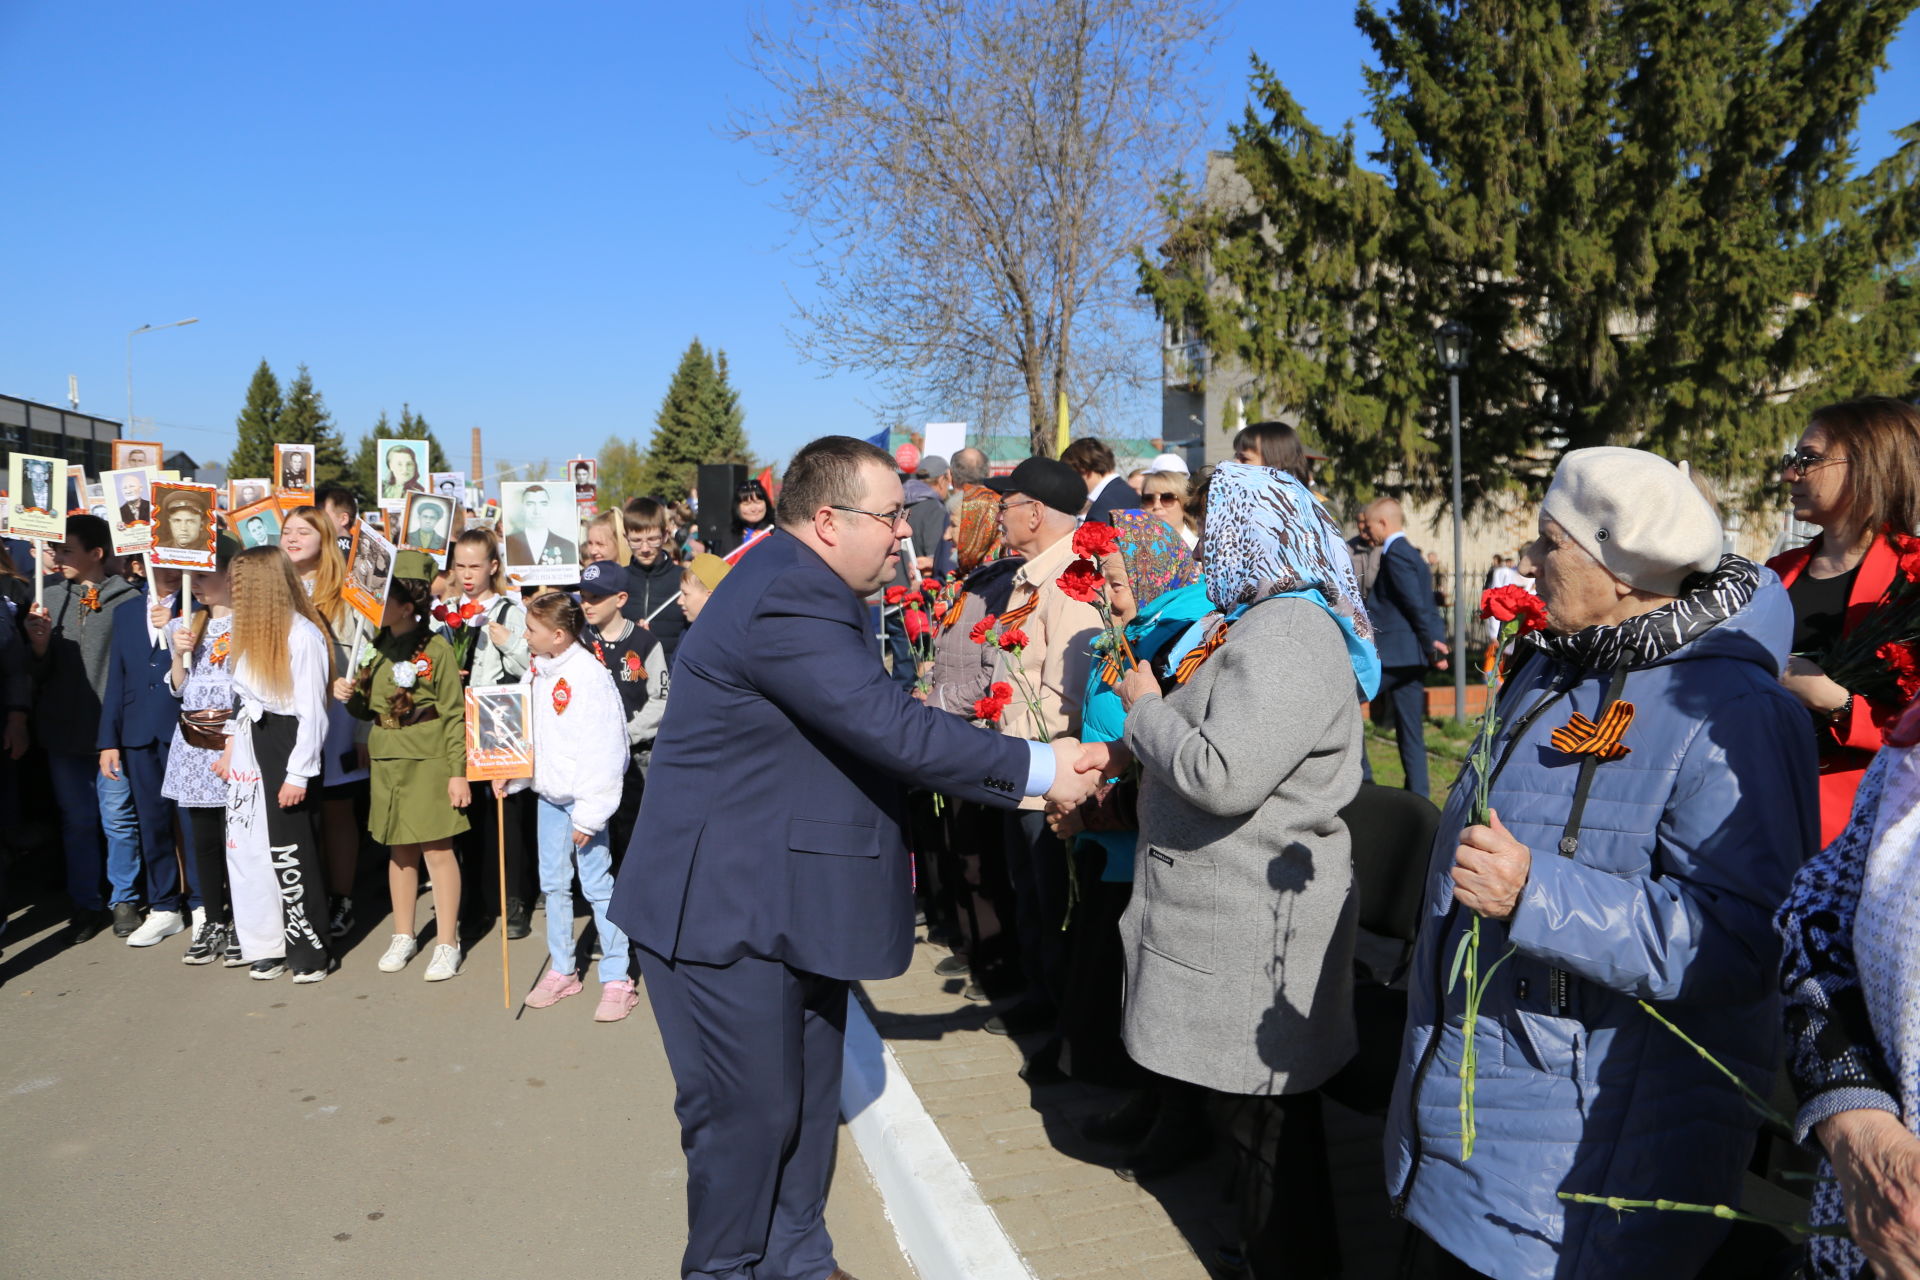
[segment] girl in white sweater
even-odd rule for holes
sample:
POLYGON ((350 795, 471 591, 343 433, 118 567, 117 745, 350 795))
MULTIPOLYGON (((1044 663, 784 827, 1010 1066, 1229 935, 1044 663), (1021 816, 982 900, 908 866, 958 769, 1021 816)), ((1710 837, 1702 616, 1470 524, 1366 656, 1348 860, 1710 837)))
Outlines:
MULTIPOLYGON (((545 915, 551 967, 524 1003, 530 1008, 545 1008, 584 989, 576 966, 571 882, 576 872, 597 928, 602 954, 599 970, 603 991, 594 1017, 598 1022, 623 1020, 639 1000, 629 973, 629 940, 606 916, 614 882, 606 827, 620 800, 627 755, 623 707, 611 673, 578 641, 586 625, 578 604, 563 593, 550 590, 527 605, 526 635, 534 658, 532 677, 534 772, 531 784, 537 795, 540 881, 547 896, 545 915)), ((525 779, 494 783, 500 795, 527 786, 525 779)))

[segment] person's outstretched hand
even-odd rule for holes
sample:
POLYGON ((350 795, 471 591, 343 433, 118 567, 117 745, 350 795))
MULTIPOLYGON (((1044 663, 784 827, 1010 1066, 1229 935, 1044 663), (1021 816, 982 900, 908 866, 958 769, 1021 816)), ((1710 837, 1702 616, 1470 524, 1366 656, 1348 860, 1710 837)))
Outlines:
POLYGON ((1055 758, 1055 775, 1053 785, 1045 794, 1047 800, 1066 806, 1076 806, 1094 793, 1101 779, 1098 759, 1089 759, 1080 741, 1073 738, 1058 738, 1051 743, 1055 758))

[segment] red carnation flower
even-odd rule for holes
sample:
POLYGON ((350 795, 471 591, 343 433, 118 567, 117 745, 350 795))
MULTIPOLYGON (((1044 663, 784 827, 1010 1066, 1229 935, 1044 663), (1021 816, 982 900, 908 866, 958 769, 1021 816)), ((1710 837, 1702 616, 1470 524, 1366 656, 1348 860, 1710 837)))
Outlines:
POLYGON ((1483 593, 1480 610, 1483 617, 1489 617, 1502 622, 1519 621, 1521 634, 1545 629, 1548 622, 1547 608, 1540 599, 1518 585, 1510 584, 1488 590, 1483 593))
POLYGON ((1119 550, 1117 532, 1112 526, 1103 523, 1090 521, 1080 526, 1073 537, 1072 549, 1076 555, 1086 557, 1096 561, 1119 550))
POLYGON ((1023 630, 1017 628, 1000 633, 997 641, 998 647, 1004 652, 1014 652, 1027 646, 1029 639, 1023 630))
POLYGON ((986 643, 988 636, 997 620, 997 616, 993 614, 988 614, 975 624, 970 633, 971 643, 980 644, 986 643))
POLYGON ((1010 702, 1014 695, 1013 688, 1009 683, 1003 681, 992 683, 989 692, 990 697, 1003 703, 1010 702))
POLYGON ((904 632, 910 643, 920 640, 930 632, 931 624, 924 612, 916 609, 908 609, 903 616, 904 632))
POLYGON ((997 724, 1007 704, 1006 700, 990 697, 986 697, 976 700, 973 706, 974 718, 997 724))
POLYGON ((1892 539, 1899 554, 1898 563, 1898 571, 1900 575, 1912 581, 1920 582, 1920 539, 1912 536, 1895 534, 1892 539))
POLYGON ((1891 673, 1902 696, 1910 700, 1920 689, 1920 660, 1910 645, 1897 642, 1888 642, 1875 650, 1875 656, 1885 663, 1891 673))
POLYGON ((906 587, 898 585, 887 588, 884 597, 885 603, 889 605, 896 605, 901 603, 906 595, 906 587))
POLYGON ((1075 560, 1056 581, 1056 586, 1071 599, 1084 603, 1092 603, 1099 595, 1104 584, 1104 577, 1092 560, 1075 560))

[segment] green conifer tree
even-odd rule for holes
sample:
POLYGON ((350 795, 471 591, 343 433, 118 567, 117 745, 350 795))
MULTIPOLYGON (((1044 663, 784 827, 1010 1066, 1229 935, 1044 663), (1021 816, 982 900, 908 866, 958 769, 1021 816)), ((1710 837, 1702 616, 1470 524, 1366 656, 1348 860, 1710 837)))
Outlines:
POLYGON ((235 447, 228 460, 227 475, 238 479, 271 477, 274 443, 282 442, 277 434, 285 406, 280 383, 263 357, 251 378, 243 406, 236 420, 237 438, 235 447))
POLYGON ((684 499, 696 483, 698 466, 703 463, 752 462, 744 429, 744 411, 728 378, 724 352, 715 359, 696 337, 683 354, 659 409, 641 478, 642 492, 670 499, 684 499))
POLYGON ((283 408, 276 426, 276 443, 314 445, 315 480, 321 484, 339 480, 347 471, 348 461, 343 443, 326 408, 322 395, 315 389, 308 367, 302 363, 295 378, 286 388, 283 408))
POLYGON ((446 455, 423 415, 415 415, 407 404, 403 404, 401 419, 397 424, 392 423, 383 409, 371 430, 361 436, 348 472, 347 484, 353 489, 363 506, 375 503, 378 490, 378 461, 376 441, 383 439, 405 439, 426 440, 429 445, 429 471, 450 470, 446 455))

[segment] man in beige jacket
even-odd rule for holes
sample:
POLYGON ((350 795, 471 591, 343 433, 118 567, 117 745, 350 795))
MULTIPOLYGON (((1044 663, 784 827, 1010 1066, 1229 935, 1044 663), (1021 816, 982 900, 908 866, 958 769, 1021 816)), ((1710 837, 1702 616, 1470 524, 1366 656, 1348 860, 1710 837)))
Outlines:
MULTIPOLYGON (((1070 599, 1055 582, 1075 558, 1071 545, 1087 490, 1077 473, 1063 462, 1035 456, 1020 463, 1010 475, 987 482, 1002 498, 999 518, 1006 545, 1024 557, 999 628, 1002 635, 1018 630, 1027 638, 1018 652, 1002 652, 994 677, 1013 686, 1014 696, 1000 719, 1004 734, 1040 741, 1079 736, 1091 649, 1102 624, 1095 606, 1070 599), (1039 715, 1027 702, 1028 691, 1037 698, 1039 715)), ((1068 905, 1066 850, 1045 824, 1042 802, 1031 802, 1006 817, 1006 857, 1013 890, 1022 969, 1029 985, 1028 1002, 1001 1017, 990 1019, 986 1027, 1000 1035, 1048 1026, 1061 997, 1067 956, 1061 926, 1068 905)))

